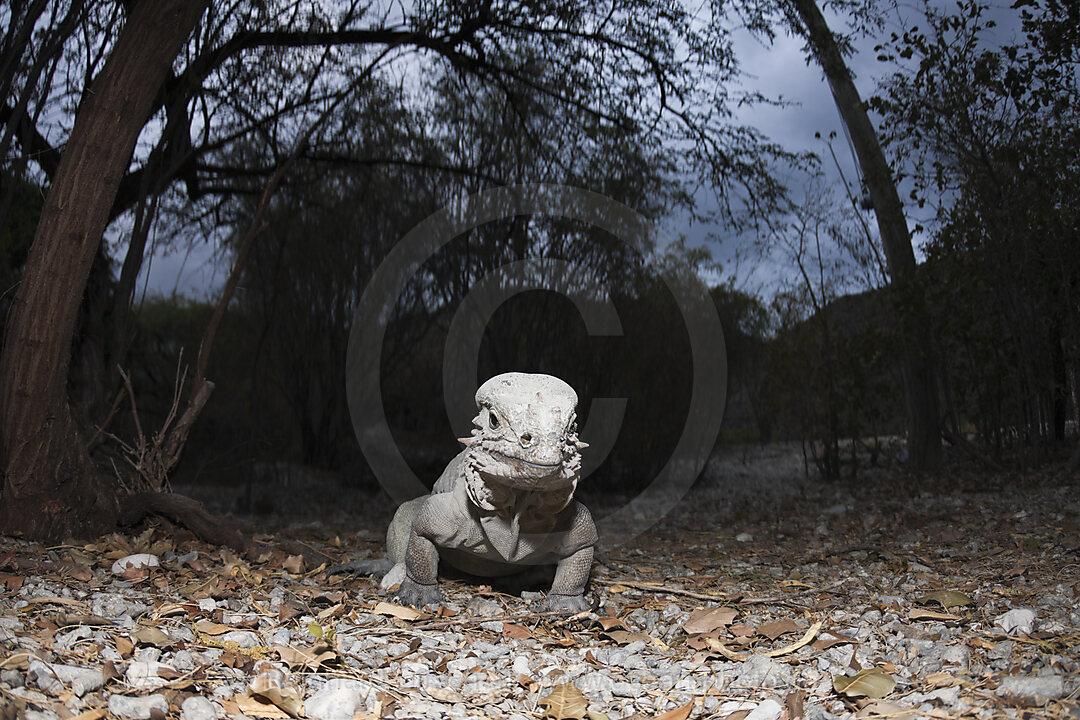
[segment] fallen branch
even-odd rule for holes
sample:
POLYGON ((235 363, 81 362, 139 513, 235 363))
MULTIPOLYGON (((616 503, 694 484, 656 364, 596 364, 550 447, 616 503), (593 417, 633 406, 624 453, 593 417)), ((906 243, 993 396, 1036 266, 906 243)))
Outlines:
POLYGON ((622 580, 597 580, 600 584, 613 585, 621 585, 632 588, 658 593, 666 593, 685 596, 701 600, 742 605, 749 604, 762 604, 782 602, 792 598, 815 593, 822 593, 843 585, 846 580, 838 580, 822 588, 808 588, 801 591, 771 597, 751 598, 742 598, 693 592, 676 586, 668 586, 652 585, 647 583, 622 580))
POLYGON ((254 551, 255 546, 238 527, 208 513, 200 502, 182 495, 172 493, 150 492, 141 492, 120 497, 120 525, 133 525, 149 515, 161 515, 186 527, 202 540, 217 545, 224 545, 246 555, 254 551))

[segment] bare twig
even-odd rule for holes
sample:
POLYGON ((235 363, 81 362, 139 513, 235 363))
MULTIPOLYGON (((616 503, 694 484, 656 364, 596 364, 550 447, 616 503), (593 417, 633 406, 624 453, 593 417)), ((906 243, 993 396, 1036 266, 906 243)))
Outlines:
POLYGON ((820 588, 808 588, 801 591, 768 597, 754 598, 744 598, 698 593, 675 586, 662 586, 639 582, 623 580, 598 580, 597 582, 608 585, 620 585, 656 593, 665 593, 685 596, 701 600, 743 605, 748 604, 763 604, 781 602, 800 596, 826 592, 843 584, 846 580, 839 580, 820 588))

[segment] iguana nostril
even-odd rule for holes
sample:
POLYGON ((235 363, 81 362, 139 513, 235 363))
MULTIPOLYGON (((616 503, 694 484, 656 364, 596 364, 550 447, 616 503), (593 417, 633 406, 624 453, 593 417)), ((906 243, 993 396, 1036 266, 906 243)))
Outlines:
POLYGON ((529 433, 523 433, 520 437, 521 443, 526 446, 532 442, 532 435, 529 433))

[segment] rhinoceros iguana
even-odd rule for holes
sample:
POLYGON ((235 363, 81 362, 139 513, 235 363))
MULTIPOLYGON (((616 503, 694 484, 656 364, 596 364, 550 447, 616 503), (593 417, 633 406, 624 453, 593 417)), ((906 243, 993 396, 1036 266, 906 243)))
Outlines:
POLYGON ((577 394, 567 383, 550 375, 507 373, 488 379, 476 392, 477 413, 471 437, 459 440, 467 447, 452 460, 435 483, 432 493, 400 505, 387 532, 387 560, 355 562, 329 569, 328 575, 346 571, 372 573, 391 568, 384 580, 401 577, 397 600, 416 606, 440 605, 443 598, 436 581, 439 560, 461 571, 483 577, 514 575, 530 565, 557 564, 554 580, 545 600, 534 608, 539 611, 580 611, 589 608, 584 593, 598 536, 589 511, 573 498, 580 474, 580 450, 588 446, 577 438, 576 412, 577 394))

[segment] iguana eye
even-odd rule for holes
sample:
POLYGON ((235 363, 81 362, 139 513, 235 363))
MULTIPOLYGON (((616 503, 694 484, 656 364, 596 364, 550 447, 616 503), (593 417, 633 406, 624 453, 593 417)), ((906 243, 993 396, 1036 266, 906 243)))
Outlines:
POLYGON ((499 426, 499 422, 498 418, 494 412, 489 412, 489 426, 493 429, 497 429, 499 426))

